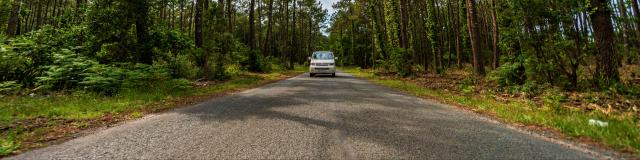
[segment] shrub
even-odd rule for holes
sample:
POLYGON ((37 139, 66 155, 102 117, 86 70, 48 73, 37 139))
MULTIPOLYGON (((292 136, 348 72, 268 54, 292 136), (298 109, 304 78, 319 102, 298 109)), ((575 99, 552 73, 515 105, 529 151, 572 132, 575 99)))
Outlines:
POLYGON ((611 95, 613 94, 617 94, 622 95, 629 96, 637 98, 640 97, 640 87, 636 85, 626 85, 618 82, 611 85, 605 92, 611 95))
POLYGON ((122 80, 123 80, 123 87, 130 88, 136 88, 148 85, 149 82, 156 82, 165 81, 170 79, 170 73, 169 69, 165 66, 161 65, 150 65, 142 64, 138 63, 131 66, 127 69, 122 80))
POLYGON ((44 67, 46 70, 43 75, 37 78, 37 90, 57 90, 72 89, 77 86, 81 82, 84 77, 82 74, 86 72, 90 67, 97 64, 97 62, 90 60, 71 52, 71 51, 65 49, 60 52, 53 54, 53 64, 44 67))
POLYGON ((166 87, 171 90, 184 90, 193 88, 193 83, 190 81, 186 79, 172 79, 165 82, 166 87))
POLYGON ((412 50, 408 50, 401 48, 397 48, 393 49, 390 55, 390 59, 387 65, 390 65, 391 70, 400 76, 406 77, 409 76, 413 75, 414 73, 412 69, 412 50))
POLYGON ((246 53, 247 55, 245 59, 241 62, 241 65, 246 67, 247 70, 253 72, 268 72, 271 70, 269 62, 267 61, 262 57, 258 51, 247 51, 246 53))
POLYGON ((509 62, 504 64, 492 72, 489 77, 491 80, 496 81, 497 84, 503 87, 508 86, 519 85, 523 85, 527 79, 526 80, 525 69, 522 63, 518 62, 509 62))
POLYGON ((170 71, 172 79, 173 78, 178 78, 195 79, 197 75, 200 71, 198 67, 190 60, 188 55, 176 55, 174 59, 168 61, 168 66, 167 66, 170 71))
POLYGON ((15 81, 6 81, 4 82, 0 82, 0 94, 16 94, 21 89, 22 85, 19 84, 15 81))
POLYGON ((507 92, 513 94, 522 94, 528 98, 532 98, 537 96, 543 93, 545 86, 541 85, 534 81, 527 81, 525 84, 521 85, 510 86, 506 87, 507 92))
POLYGON ((95 65, 88 69, 87 72, 82 74, 84 77, 80 83, 83 89, 103 94, 110 95, 114 94, 121 88, 122 80, 125 74, 125 70, 117 67, 113 67, 105 65, 99 64, 100 65, 95 65))
POLYGON ((17 81, 21 82, 28 78, 28 77, 32 77, 32 63, 33 63, 31 59, 25 55, 14 51, 10 46, 6 45, 0 45, 0 81, 17 81))

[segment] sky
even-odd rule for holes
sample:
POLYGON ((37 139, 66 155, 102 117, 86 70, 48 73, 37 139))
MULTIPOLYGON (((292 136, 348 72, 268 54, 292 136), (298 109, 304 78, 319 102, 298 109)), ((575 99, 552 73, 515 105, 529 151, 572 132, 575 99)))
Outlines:
MULTIPOLYGON (((328 10, 327 21, 327 25, 331 25, 328 23, 330 17, 335 11, 332 7, 332 5, 338 1, 340 0, 319 0, 322 5, 323 8, 327 10, 328 10)), ((323 31, 323 33, 326 37, 328 34, 328 32, 327 31, 323 31)))
POLYGON ((332 7, 332 5, 338 1, 339 0, 320 0, 321 3, 324 9, 327 9, 329 11, 329 15, 333 14, 335 10, 332 7))

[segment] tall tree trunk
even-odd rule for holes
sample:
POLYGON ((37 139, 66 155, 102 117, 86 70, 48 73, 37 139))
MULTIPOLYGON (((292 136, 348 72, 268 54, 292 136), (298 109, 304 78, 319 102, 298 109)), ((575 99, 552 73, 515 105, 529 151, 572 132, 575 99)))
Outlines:
POLYGON ((478 23, 476 19, 476 15, 475 4, 474 0, 466 0, 467 4, 467 16, 468 26, 470 38, 473 57, 474 67, 474 73, 478 76, 484 76, 486 73, 484 67, 482 53, 480 53, 480 40, 478 28, 478 23))
POLYGON ((408 0, 400 0, 400 15, 401 13, 400 20, 401 25, 400 28, 400 45, 401 47, 406 49, 409 48, 408 35, 409 16, 408 9, 408 0))
POLYGON ((500 53, 498 44, 499 42, 499 29, 497 19, 497 15, 496 1, 498 0, 491 0, 491 17, 493 32, 493 38, 492 45, 494 54, 493 61, 493 68, 497 68, 500 67, 500 53))
POLYGON ((639 6, 637 0, 631 0, 631 3, 632 9, 634 13, 636 25, 636 32, 637 44, 639 48, 640 46, 640 11, 639 6))
POLYGON ((203 6, 204 0, 197 0, 196 3, 195 23, 195 31, 194 35, 196 47, 201 48, 203 45, 203 24, 202 20, 203 6))
POLYGON ((591 0, 590 5, 592 26, 594 31, 596 46, 598 54, 597 59, 596 78, 603 80, 605 86, 607 86, 619 80, 619 74, 617 68, 618 68, 619 56, 615 50, 613 26, 611 20, 611 12, 608 6, 608 0, 591 0))
POLYGON ((265 55, 268 54, 273 54, 272 40, 273 24, 273 8, 274 0, 269 0, 268 11, 268 21, 266 37, 265 43, 263 47, 264 47, 265 55))
POLYGON ((255 0, 250 0, 249 11, 249 36, 248 40, 249 44, 248 44, 251 50, 255 50, 256 49, 255 36, 255 15, 254 11, 255 5, 255 0))
POLYGON ((455 0, 456 4, 454 24, 455 29, 454 29, 456 48, 456 59, 458 68, 462 68, 461 47, 461 36, 460 27, 461 29, 460 22, 460 12, 461 12, 459 0, 455 0))
POLYGON ((227 13, 227 30, 228 28, 227 32, 232 33, 233 33, 234 28, 233 21, 233 4, 232 0, 226 0, 227 5, 225 9, 226 9, 227 13))
POLYGON ((6 35, 10 37, 14 37, 16 34, 17 29, 18 25, 19 17, 19 13, 21 9, 21 0, 15 0, 12 5, 12 9, 10 18, 9 19, 6 31, 6 35))
POLYGON ((298 49, 297 34, 296 26, 297 22, 297 10, 298 0, 293 0, 292 5, 293 5, 292 18, 292 33, 290 37, 291 39, 290 43, 293 48, 288 50, 289 58, 289 66, 288 64, 289 69, 294 69, 294 61, 295 55, 293 54, 297 53, 298 49))
POLYGON ((621 28, 622 35, 623 41, 623 46, 624 52, 623 50, 623 55, 630 56, 632 56, 628 54, 630 51, 630 42, 628 33, 630 26, 629 28, 629 23, 627 13, 627 9, 624 0, 618 0, 617 2, 621 20, 618 21, 622 27, 621 28))
POLYGON ((148 32, 149 18, 148 14, 150 9, 149 3, 145 0, 136 0, 133 5, 135 5, 135 10, 137 14, 135 23, 136 27, 136 34, 138 42, 139 47, 138 53, 140 57, 140 62, 146 64, 153 64, 153 54, 149 45, 148 44, 149 30, 148 32))

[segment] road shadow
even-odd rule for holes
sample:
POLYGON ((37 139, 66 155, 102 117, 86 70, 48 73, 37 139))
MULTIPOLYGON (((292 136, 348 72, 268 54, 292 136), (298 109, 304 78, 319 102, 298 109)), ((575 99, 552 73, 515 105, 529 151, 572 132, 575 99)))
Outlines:
POLYGON ((376 144, 395 150, 395 154, 383 153, 368 153, 365 148, 353 147, 359 158, 378 158, 382 157, 408 159, 516 159, 524 157, 572 159, 578 154, 571 152, 557 152, 566 150, 559 145, 539 140, 506 128, 475 118, 469 113, 457 111, 449 107, 433 103, 426 103, 414 97, 408 96, 381 86, 373 85, 368 82, 347 76, 337 79, 309 77, 305 75, 238 94, 220 98, 192 107, 179 110, 180 113, 198 117, 200 121, 221 123, 251 119, 270 119, 281 120, 299 123, 309 127, 322 127, 329 131, 337 131, 347 137, 348 143, 358 146, 369 144, 376 144), (319 113, 332 116, 336 120, 330 120, 308 113, 319 113), (539 153, 563 153, 561 154, 537 154, 539 153))

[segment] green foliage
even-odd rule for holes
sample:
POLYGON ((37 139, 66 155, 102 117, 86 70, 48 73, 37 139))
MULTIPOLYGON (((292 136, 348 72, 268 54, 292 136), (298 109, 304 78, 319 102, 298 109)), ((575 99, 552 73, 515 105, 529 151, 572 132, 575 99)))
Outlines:
POLYGON ((183 90, 192 89, 193 87, 193 83, 190 81, 186 79, 173 79, 166 81, 165 84, 169 90, 175 91, 179 91, 183 90))
POLYGON ((21 89, 22 85, 17 83, 16 81, 3 81, 5 82, 0 82, 0 95, 5 94, 14 94, 18 92, 21 89))
POLYGON ((72 89, 78 86, 78 85, 82 80, 84 78, 82 74, 86 72, 88 69, 97 64, 97 62, 88 59, 70 51, 65 49, 52 55, 53 63, 47 66, 42 67, 46 69, 43 75, 37 78, 37 84, 38 88, 35 90, 59 90, 72 89))
POLYGON ((463 80, 462 80, 458 87, 462 92, 468 95, 469 95, 475 92, 476 85, 478 81, 478 78, 474 76, 472 76, 467 78, 463 80))
POLYGON ((496 81, 498 85, 503 86, 501 87, 517 85, 522 85, 526 82, 527 78, 526 78, 524 65, 520 62, 515 61, 517 62, 510 62, 503 64, 498 68, 491 73, 489 77, 492 80, 496 81))
POLYGON ((563 93, 560 89, 555 88, 553 89, 549 89, 544 93, 543 97, 545 104, 546 107, 550 107, 554 112, 560 112, 565 111, 564 107, 561 104, 568 101, 568 96, 563 93))
POLYGON ((259 53, 258 51, 249 51, 248 50, 246 59, 241 62, 242 66, 245 66, 248 71, 255 72, 267 72, 271 71, 271 67, 270 62, 265 60, 259 53))
POLYGON ((121 87, 122 79, 125 74, 123 69, 100 64, 93 66, 87 70, 89 72, 81 74, 84 77, 80 83, 83 89, 100 93, 108 95, 112 95, 116 93, 121 87))
POLYGON ((378 62, 382 67, 385 71, 389 71, 395 73, 400 76, 405 77, 413 75, 416 72, 412 69, 414 69, 411 64, 412 64, 413 51, 397 47, 391 50, 389 50, 390 57, 386 60, 379 60, 378 62))
POLYGON ((0 156, 3 156, 8 155, 15 150, 20 146, 18 143, 13 140, 13 136, 9 137, 4 137, 0 138, 0 156))
POLYGON ((17 81, 21 82, 25 80, 33 74, 32 65, 33 61, 29 57, 24 54, 20 52, 14 52, 11 46, 2 44, 0 44, 0 81, 17 81))
POLYGON ((172 59, 168 60, 168 68, 170 69, 172 78, 196 79, 198 72, 200 72, 199 68, 194 63, 188 55, 180 54, 182 55, 177 55, 172 59))
POLYGON ((80 83, 79 83, 84 89, 107 95, 113 95, 122 89, 139 88, 149 87, 149 83, 169 81, 171 76, 168 67, 164 66, 139 64, 123 64, 120 66, 113 66, 98 64, 100 65, 95 65, 88 69, 86 73, 80 74, 84 77, 80 83))
POLYGON ((506 92, 512 94, 521 94, 529 98, 532 98, 537 96, 543 93, 545 86, 541 85, 534 81, 527 81, 526 83, 522 85, 518 85, 506 87, 506 92))
POLYGON ((615 94, 619 95, 623 95, 632 97, 636 98, 640 98, 640 86, 636 85, 627 85, 620 83, 615 83, 609 87, 605 92, 611 95, 615 95, 615 94))

